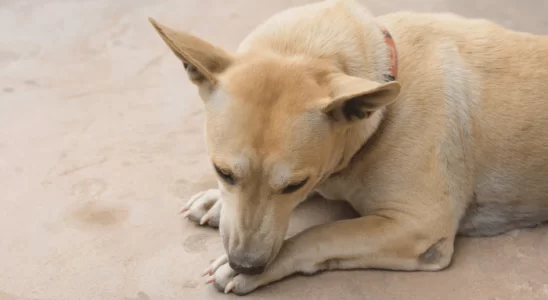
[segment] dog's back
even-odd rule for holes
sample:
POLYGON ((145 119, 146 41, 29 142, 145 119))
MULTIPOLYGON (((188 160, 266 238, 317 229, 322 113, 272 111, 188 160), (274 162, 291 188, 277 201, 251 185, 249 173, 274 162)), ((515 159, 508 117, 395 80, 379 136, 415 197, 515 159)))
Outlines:
POLYGON ((514 228, 537 224, 548 219, 548 136, 545 129, 548 125, 548 36, 540 36, 508 30, 488 21, 467 19, 450 14, 435 14, 397 13, 378 18, 389 27, 399 46, 404 77, 401 82, 407 82, 408 100, 403 106, 405 110, 432 109, 427 118, 433 125, 445 128, 440 133, 439 140, 445 145, 443 153, 452 164, 450 172, 460 184, 454 189, 469 189, 472 193, 466 216, 461 224, 461 234, 492 235, 514 228), (441 88, 444 97, 432 99, 441 88))

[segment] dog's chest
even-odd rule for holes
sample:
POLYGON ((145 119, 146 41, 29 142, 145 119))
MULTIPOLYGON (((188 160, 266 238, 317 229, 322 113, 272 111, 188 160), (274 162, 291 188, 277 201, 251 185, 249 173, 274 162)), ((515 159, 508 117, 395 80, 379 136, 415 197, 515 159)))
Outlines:
POLYGON ((325 198, 329 200, 347 200, 347 192, 345 191, 345 187, 348 186, 348 183, 345 183, 340 180, 334 179, 329 179, 316 188, 316 191, 325 198))
POLYGON ((359 213, 364 207, 364 195, 366 192, 363 185, 359 181, 358 179, 347 176, 340 175, 329 179, 328 179, 316 188, 316 191, 323 197, 329 200, 342 201, 348 201, 359 213))

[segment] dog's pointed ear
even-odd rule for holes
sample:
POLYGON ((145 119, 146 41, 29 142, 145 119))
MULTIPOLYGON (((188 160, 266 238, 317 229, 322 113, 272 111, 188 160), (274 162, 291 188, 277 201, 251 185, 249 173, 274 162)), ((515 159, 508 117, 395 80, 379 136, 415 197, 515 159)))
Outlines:
POLYGON ((380 109, 394 102, 400 91, 400 84, 396 81, 384 83, 380 83, 361 78, 340 74, 336 74, 330 79, 331 98, 322 103, 322 112, 336 120, 353 121, 367 118, 375 111, 380 109))
POLYGON ((173 52, 182 62, 192 82, 198 85, 205 83, 215 87, 217 83, 217 75, 225 70, 232 63, 232 57, 222 49, 211 44, 194 36, 181 31, 177 31, 166 26, 160 24, 150 17, 149 20, 158 33, 173 52))

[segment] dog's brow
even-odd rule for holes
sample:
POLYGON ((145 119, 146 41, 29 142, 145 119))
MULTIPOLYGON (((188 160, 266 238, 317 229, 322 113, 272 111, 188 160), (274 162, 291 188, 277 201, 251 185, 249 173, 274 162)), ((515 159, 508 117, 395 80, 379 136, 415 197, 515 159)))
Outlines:
POLYGON ((247 177, 250 173, 250 159, 245 156, 235 156, 231 157, 217 157, 212 159, 212 163, 220 169, 231 173, 238 178, 243 178, 247 177))
POLYGON ((284 187, 290 184, 304 180, 306 176, 297 171, 293 168, 287 165, 283 164, 279 164, 272 168, 270 173, 269 180, 269 185, 275 189, 279 189, 284 187))
POLYGON ((232 170, 237 176, 241 178, 246 177, 250 174, 251 162, 250 158, 248 156, 244 155, 240 155, 235 157, 230 161, 230 165, 232 170))
POLYGON ((284 164, 276 164, 270 171, 269 181, 269 185, 273 187, 277 187, 279 188, 283 187, 286 183, 289 176, 291 176, 291 169, 288 165, 284 164))

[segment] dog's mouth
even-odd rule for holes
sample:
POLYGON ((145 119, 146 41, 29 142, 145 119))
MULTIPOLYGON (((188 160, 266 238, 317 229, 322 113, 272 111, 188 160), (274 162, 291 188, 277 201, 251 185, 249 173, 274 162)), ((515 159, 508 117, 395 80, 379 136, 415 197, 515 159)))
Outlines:
POLYGON ((230 267, 235 271, 242 274, 247 275, 258 275, 264 272, 266 268, 266 265, 256 266, 244 267, 240 265, 229 262, 230 267))

